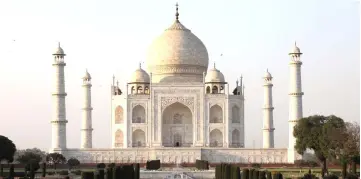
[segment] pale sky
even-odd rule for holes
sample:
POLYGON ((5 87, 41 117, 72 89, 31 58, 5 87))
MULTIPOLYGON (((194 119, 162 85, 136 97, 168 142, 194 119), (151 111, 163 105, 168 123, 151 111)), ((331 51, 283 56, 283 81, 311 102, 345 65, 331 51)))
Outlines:
MULTIPOLYGON (((147 48, 154 39, 173 23, 174 19, 176 0, 146 0, 140 1, 114 0, 12 0, 0 2, 0 108, 0 135, 4 135, 12 139, 18 148, 28 148, 35 147, 46 149, 51 148, 51 126, 52 54, 59 40, 66 54, 66 91, 68 95, 66 99, 67 111, 67 144, 69 148, 80 148, 81 101, 82 102, 81 78, 87 67, 93 79, 92 97, 93 115, 93 147, 98 148, 111 147, 110 126, 110 100, 109 87, 114 73, 120 83, 124 85, 133 71, 138 67, 139 61, 145 61, 147 48)), ((226 0, 219 1, 198 0, 179 0, 180 21, 203 41, 208 50, 211 64, 215 61, 217 66, 224 74, 233 90, 236 79, 243 73, 246 90, 245 113, 246 147, 260 147, 262 142, 262 127, 263 83, 262 78, 267 67, 274 77, 273 97, 274 105, 275 147, 286 147, 288 143, 288 108, 289 60, 288 53, 291 49, 295 40, 303 53, 302 79, 304 95, 303 100, 304 117, 315 114, 329 115, 333 114, 342 118, 346 121, 360 121, 360 74, 359 70, 360 30, 359 2, 355 0, 226 0)))

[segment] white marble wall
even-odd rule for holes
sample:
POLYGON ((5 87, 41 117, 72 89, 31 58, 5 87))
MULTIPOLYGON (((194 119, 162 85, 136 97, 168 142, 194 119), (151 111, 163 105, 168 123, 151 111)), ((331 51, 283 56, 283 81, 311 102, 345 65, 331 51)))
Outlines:
POLYGON ((295 137, 293 135, 293 129, 297 122, 297 120, 301 119, 303 116, 302 101, 303 91, 302 93, 301 74, 301 67, 302 63, 300 60, 300 54, 291 54, 291 60, 289 64, 290 66, 290 82, 289 103, 289 147, 288 145, 289 151, 289 162, 296 160, 297 157, 294 148, 296 141, 295 137))
POLYGON ((54 69, 53 91, 52 95, 53 99, 53 103, 52 122, 51 120, 52 126, 52 149, 57 149, 61 148, 62 149, 66 148, 66 122, 67 124, 66 115, 66 107, 65 98, 67 95, 65 91, 65 84, 64 69, 66 65, 64 61, 64 56, 66 55, 54 55, 54 61, 52 65, 53 65, 54 69))
POLYGON ((194 163, 198 159, 207 160, 212 163, 226 162, 235 163, 287 163, 288 160, 287 149, 244 149, 240 148, 236 149, 228 148, 179 148, 136 148, 130 149, 74 149, 56 150, 56 152, 62 153, 66 158, 75 157, 83 163, 109 163, 113 162, 118 163, 124 163, 145 162, 148 160, 160 159, 162 163, 194 163))
POLYGON ((93 108, 91 106, 91 85, 90 81, 84 80, 82 85, 84 93, 83 94, 83 106, 82 111, 83 109, 82 118, 81 138, 81 148, 92 148, 92 130, 93 132, 92 123, 92 112, 93 108))
POLYGON ((265 77, 264 80, 264 86, 263 84, 264 90, 264 96, 263 115, 263 148, 274 148, 274 133, 273 118, 273 114, 274 106, 273 108, 272 89, 273 85, 272 82, 272 77, 265 77))

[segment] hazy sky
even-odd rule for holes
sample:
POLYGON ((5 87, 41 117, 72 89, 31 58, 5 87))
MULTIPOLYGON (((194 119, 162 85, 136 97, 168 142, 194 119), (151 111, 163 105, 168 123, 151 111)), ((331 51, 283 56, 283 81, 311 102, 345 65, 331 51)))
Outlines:
MULTIPOLYGON (((111 146, 110 127, 110 100, 109 87, 114 73, 121 84, 125 84, 131 74, 138 66, 139 61, 145 61, 147 48, 152 41, 174 22, 175 0, 146 0, 140 1, 114 0, 12 0, 0 2, 0 108, 0 135, 8 136, 20 148, 38 147, 47 150, 51 145, 51 126, 52 54, 59 40, 66 54, 66 90, 68 94, 66 100, 68 125, 67 123, 68 148, 76 148, 80 146, 81 103, 82 101, 81 78, 87 67, 93 78, 92 98, 93 114, 93 146, 102 148, 111 146)), ((274 107, 275 143, 276 147, 286 147, 288 142, 288 64, 289 60, 288 53, 291 49, 295 40, 303 53, 302 79, 304 95, 304 116, 319 114, 327 115, 334 114, 348 121, 360 121, 360 75, 359 68, 360 32, 359 3, 355 0, 230 0, 215 1, 198 0, 179 0, 180 21, 204 42, 208 50, 211 64, 216 61, 217 66, 224 74, 233 90, 236 79, 243 73, 246 90, 245 112, 246 140, 246 147, 260 146, 262 141, 262 113, 263 95, 262 78, 267 67, 274 77, 274 107), (218 57, 223 52, 223 58, 218 57)))

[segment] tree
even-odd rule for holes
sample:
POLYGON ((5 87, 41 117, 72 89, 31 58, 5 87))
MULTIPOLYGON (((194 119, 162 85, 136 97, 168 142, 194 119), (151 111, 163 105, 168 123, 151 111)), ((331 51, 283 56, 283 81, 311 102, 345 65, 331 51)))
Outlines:
POLYGON ((360 162, 360 126, 358 123, 354 122, 355 123, 346 123, 346 133, 345 137, 346 137, 344 141, 343 146, 344 153, 348 159, 352 166, 352 173, 355 174, 356 174, 356 164, 359 164, 360 162))
POLYGON ((345 125, 344 121, 340 118, 333 115, 328 116, 314 115, 315 116, 310 116, 299 120, 294 128, 293 134, 296 139, 296 143, 295 148, 299 154, 303 154, 308 148, 314 151, 317 158, 322 164, 322 178, 327 172, 327 159, 332 155, 333 151, 337 150, 340 146, 339 140, 336 140, 332 134, 337 133, 345 129, 345 125))
POLYGON ((14 161, 14 155, 16 151, 16 147, 14 143, 11 140, 4 136, 0 135, 0 161, 2 161, 4 160, 8 162, 9 163, 14 161))
POLYGON ((20 150, 16 152, 15 157, 16 155, 15 160, 22 164, 26 164, 29 163, 30 160, 35 160, 38 164, 46 159, 46 152, 39 150, 41 149, 34 148, 32 149, 20 150))
POLYGON ((79 166, 80 165, 80 161, 78 159, 74 158, 70 158, 67 162, 68 165, 70 170, 74 167, 79 166))
POLYGON ((64 164, 66 163, 66 159, 62 154, 56 153, 50 153, 46 156, 46 160, 49 165, 53 165, 54 166, 54 170, 56 170, 56 165, 59 164, 64 164))

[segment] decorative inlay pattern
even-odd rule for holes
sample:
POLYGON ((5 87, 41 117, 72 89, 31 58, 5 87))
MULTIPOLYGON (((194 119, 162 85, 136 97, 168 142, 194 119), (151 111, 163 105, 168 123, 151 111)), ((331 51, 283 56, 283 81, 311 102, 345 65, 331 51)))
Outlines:
POLYGON ((179 102, 187 106, 192 112, 193 114, 194 112, 194 99, 191 97, 161 97, 161 111, 163 112, 165 108, 172 104, 176 102, 179 102))

